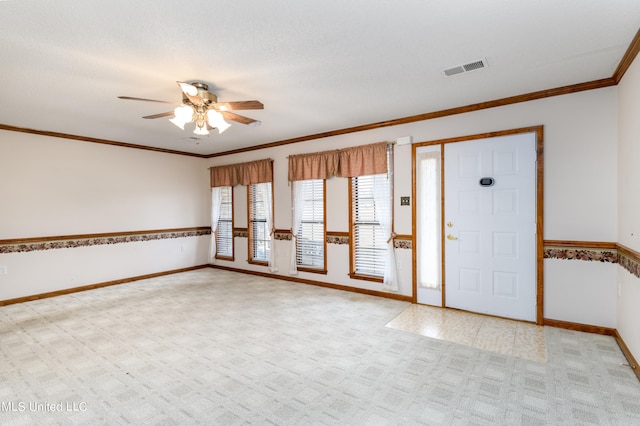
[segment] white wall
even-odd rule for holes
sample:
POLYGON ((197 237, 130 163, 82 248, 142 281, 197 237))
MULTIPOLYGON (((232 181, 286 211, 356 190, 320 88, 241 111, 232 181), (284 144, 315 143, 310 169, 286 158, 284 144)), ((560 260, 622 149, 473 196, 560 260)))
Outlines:
POLYGON ((545 318, 553 319, 612 328, 616 328, 617 319, 616 314, 617 305, 616 284, 615 279, 618 267, 616 264, 591 261, 547 259, 544 266, 545 270, 545 293, 544 298, 545 318))
MULTIPOLYGON (((337 136, 243 153, 213 158, 208 162, 213 166, 269 158, 274 158, 275 226, 281 229, 290 229, 290 188, 287 183, 287 155, 320 151, 396 139, 405 136, 413 136, 413 143, 544 124, 545 168, 544 200, 545 204, 545 240, 616 241, 617 201, 616 186, 617 90, 611 87, 408 124, 337 136)), ((572 279, 573 263, 580 261, 546 260, 545 265, 552 265, 545 275, 545 299, 554 299, 544 308, 546 318, 614 327, 615 307, 615 268, 599 263, 589 265, 596 274, 588 274, 580 280, 572 279), (564 309, 563 303, 570 304, 576 308, 564 309), (566 300, 567 293, 573 295, 572 300, 566 300)), ((399 206, 399 196, 411 195, 411 146, 395 146, 395 231, 400 234, 411 234, 411 208, 399 206)), ((328 245, 328 276, 300 273, 303 278, 362 288, 381 289, 374 283, 352 280, 348 277, 348 249, 344 246, 328 245)), ((346 179, 332 179, 327 184, 328 231, 348 232, 348 201, 346 179)), ((396 250, 401 260, 401 294, 411 295, 411 250, 396 250)), ((236 239, 236 262, 218 262, 233 267, 266 271, 264 267, 246 264, 246 248, 236 239)), ((283 241, 277 244, 279 273, 286 274, 290 247, 283 241)), ((244 200, 242 205, 236 202, 236 209, 245 209, 244 200)), ((246 223, 237 222, 235 226, 244 227, 246 223)))
MULTIPOLYGON (((0 131, 0 240, 38 237, 154 230, 209 226, 210 191, 204 159, 6 131, 0 131)), ((0 255, 0 266, 6 266, 7 275, 0 275, 0 301, 13 298, 203 264, 207 264, 209 236, 201 236, 140 242, 6 254, 0 255)))
POLYGON ((210 236, 179 238, 86 247, 69 248, 21 253, 0 254, 0 264, 7 267, 7 275, 0 275, 0 300, 6 300, 111 281, 206 264, 210 236))
MULTIPOLYGON (((618 104, 619 124, 618 183, 618 242, 624 246, 640 252, 640 113, 640 59, 636 58, 626 73, 618 87, 619 91, 618 104)), ((618 331, 636 359, 640 359, 640 280, 619 266, 618 271, 619 292, 618 297, 617 327, 618 331)))
MULTIPOLYGON (((209 226, 210 193, 207 167, 271 157, 275 160, 275 228, 290 229, 290 188, 287 181, 287 155, 340 148, 411 136, 419 142, 544 124, 545 159, 545 240, 617 241, 617 169, 617 88, 611 87, 419 122, 214 158, 210 160, 4 131, 0 132, 0 239, 209 226)), ((206 263, 208 236, 155 242, 119 244, 78 249, 62 249, 22 254, 0 255, 0 265, 7 265, 8 275, 0 275, 0 300, 206 263)), ((545 318, 614 327, 630 309, 616 313, 616 268, 596 262, 575 271, 587 262, 545 259, 545 318)), ((400 196, 411 195, 411 147, 407 145, 395 149, 395 232, 411 235, 411 208, 398 205, 400 196)), ((328 245, 328 275, 299 272, 301 278, 380 291, 379 283, 349 279, 348 246, 328 245)), ((327 185, 327 231, 348 232, 347 179, 331 179, 327 185)), ((621 160, 629 163, 620 173, 635 173, 630 157, 638 158, 631 141, 638 131, 628 132, 637 110, 635 90, 620 101, 626 115, 621 118, 621 160)), ((412 295, 411 250, 397 249, 400 266, 400 294, 412 295)), ((221 265, 266 272, 263 266, 247 264, 246 239, 236 237, 235 262, 217 261, 221 265)), ((246 190, 236 187, 235 227, 246 227, 246 190)), ((621 221, 629 234, 640 207, 636 200, 631 208, 621 203, 621 221)), ((279 274, 288 272, 289 241, 277 241, 279 274)), ((625 78, 625 93, 629 93, 633 82, 637 88, 637 69, 625 78)), ((618 239, 639 250, 640 246, 622 233, 618 239)), ((621 189, 621 199, 633 198, 633 189, 621 189)), ((623 281, 623 295, 629 284, 623 281)))
POLYGON ((203 159, 177 155, 14 132, 0 131, 0 190, 2 194, 0 216, 0 239, 146 230, 202 226, 209 225, 207 199, 208 173, 203 159))
MULTIPOLYGON (((232 164, 266 158, 274 158, 274 222, 277 229, 291 229, 291 200, 290 187, 287 180, 288 168, 287 156, 291 154, 340 148, 346 146, 341 139, 322 140, 322 146, 313 143, 297 144, 233 155, 211 160, 211 165, 232 164)), ((349 277, 349 247, 345 245, 327 244, 327 267, 328 271, 326 275, 300 271, 297 278, 376 291, 382 291, 380 284, 368 281, 354 280, 349 277)), ((327 232, 348 232, 348 178, 332 178, 327 181, 326 189, 327 207, 327 232)), ((235 238, 234 261, 215 260, 218 265, 254 271, 267 272, 267 267, 248 263, 248 253, 247 238, 235 238)), ((411 195, 410 175, 411 146, 396 147, 395 156, 395 169, 405 182, 408 178, 409 185, 402 188, 402 195, 411 195), (409 171, 404 170, 408 165, 409 171)), ((398 249, 400 294, 411 295, 411 250, 398 249)), ((243 228, 248 227, 247 216, 246 187, 237 185, 234 189, 234 227, 243 228)), ((399 234, 411 234, 411 207, 399 207, 399 199, 397 198, 396 209, 395 232, 399 234)), ((280 275, 288 275, 290 250, 290 241, 276 241, 276 261, 280 275)), ((361 142, 352 145, 363 144, 368 142, 361 142)))

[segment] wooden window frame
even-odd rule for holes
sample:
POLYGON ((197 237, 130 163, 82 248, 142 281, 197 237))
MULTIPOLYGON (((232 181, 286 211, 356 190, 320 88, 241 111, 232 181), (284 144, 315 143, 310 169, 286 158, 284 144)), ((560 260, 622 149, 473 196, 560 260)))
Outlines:
MULTIPOLYGON (((356 254, 355 222, 354 211, 354 195, 353 191, 354 181, 357 177, 349 177, 349 187, 348 191, 349 197, 349 258, 350 262, 349 271, 349 278, 375 282, 383 284, 384 280, 384 276, 372 275, 364 274, 356 271, 356 264, 355 260, 356 254)), ((390 176, 391 211, 391 215, 392 231, 394 227, 394 175, 393 166, 394 156, 393 145, 389 145, 387 153, 387 162, 388 160, 387 172, 390 176)), ((364 175, 368 177, 373 175, 364 175)))
MULTIPOLYGON (((252 214, 251 195, 255 184, 248 184, 247 187, 247 207, 248 229, 248 263, 257 265, 268 266, 269 261, 260 259, 254 259, 253 244, 253 234, 254 234, 252 214)), ((272 212, 272 219, 274 219, 274 187, 273 182, 268 182, 271 184, 272 212)), ((270 246, 269 251, 273 248, 270 246)), ((272 223, 272 227, 274 227, 274 223, 272 223)), ((272 231, 266 230, 270 233, 272 231)))
POLYGON ((353 189, 355 177, 349 177, 349 221, 350 225, 349 230, 349 247, 350 269, 349 276, 353 279, 371 281, 379 283, 383 283, 384 278, 383 276, 371 275, 356 272, 356 235, 355 231, 356 227, 354 211, 354 196, 353 189))
MULTIPOLYGON (((234 196, 235 192, 233 186, 226 186, 230 188, 231 194, 231 221, 230 219, 231 225, 231 256, 220 256, 217 251, 215 258, 220 260, 235 261, 235 248, 234 225, 234 196)), ((218 243, 217 239, 218 237, 218 231, 220 228, 218 223, 215 237, 216 239, 216 243, 218 243)), ((220 218, 218 222, 220 223, 220 218)))
MULTIPOLYGON (((326 206, 326 179, 322 179, 322 189, 323 193, 322 197, 323 201, 323 245, 322 243, 323 251, 323 268, 317 268, 302 266, 295 264, 298 271, 315 273, 322 274, 327 274, 327 244, 326 240, 327 236, 326 225, 326 215, 327 211, 326 206)), ((296 264, 297 262, 297 246, 296 248, 296 264)), ((312 180, 321 180, 319 179, 309 179, 312 180)))

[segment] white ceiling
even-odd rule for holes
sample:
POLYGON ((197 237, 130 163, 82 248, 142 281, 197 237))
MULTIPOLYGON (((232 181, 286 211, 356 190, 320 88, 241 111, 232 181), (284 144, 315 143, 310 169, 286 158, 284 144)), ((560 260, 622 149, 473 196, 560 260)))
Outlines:
POLYGON ((200 154, 210 154, 455 107, 557 87, 611 77, 640 26, 640 1, 636 0, 286 0, 136 0, 0 0, 0 124, 90 137, 200 154), (222 135, 215 133, 196 141, 191 131, 182 131, 163 118, 148 121, 140 117, 172 110, 168 104, 119 100, 120 95, 174 101, 182 99, 176 81, 205 81, 221 101, 260 100, 266 107, 262 110, 237 112, 263 122, 259 128, 235 124, 222 135), (443 69, 486 57, 489 68, 445 78, 443 69))

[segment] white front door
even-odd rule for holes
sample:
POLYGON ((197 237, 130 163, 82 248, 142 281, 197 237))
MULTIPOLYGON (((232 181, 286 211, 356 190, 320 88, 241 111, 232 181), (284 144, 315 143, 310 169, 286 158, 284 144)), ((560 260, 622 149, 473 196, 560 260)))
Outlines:
POLYGON ((536 319, 536 133, 525 133, 512 135, 454 143, 444 145, 444 194, 445 204, 444 221, 445 305, 449 307, 504 317, 532 321, 536 319))

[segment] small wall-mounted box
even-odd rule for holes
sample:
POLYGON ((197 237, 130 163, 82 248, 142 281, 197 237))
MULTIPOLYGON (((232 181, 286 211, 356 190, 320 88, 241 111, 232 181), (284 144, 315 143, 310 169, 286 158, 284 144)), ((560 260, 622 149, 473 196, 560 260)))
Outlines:
POLYGON ((411 144, 412 142, 412 136, 404 136, 406 137, 401 137, 396 139, 396 144, 399 145, 404 145, 411 144))
POLYGON ((400 197, 400 205, 403 206, 409 206, 410 204, 410 197, 408 196, 404 196, 400 197))

